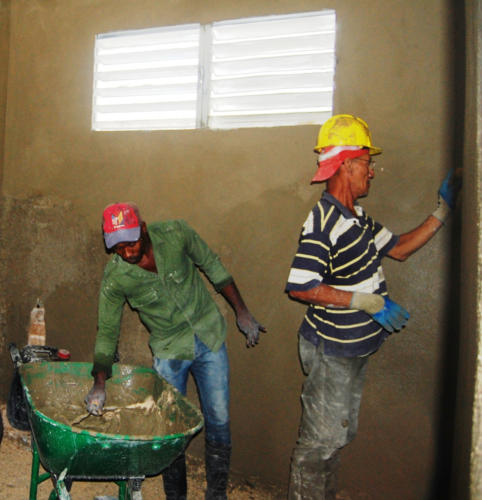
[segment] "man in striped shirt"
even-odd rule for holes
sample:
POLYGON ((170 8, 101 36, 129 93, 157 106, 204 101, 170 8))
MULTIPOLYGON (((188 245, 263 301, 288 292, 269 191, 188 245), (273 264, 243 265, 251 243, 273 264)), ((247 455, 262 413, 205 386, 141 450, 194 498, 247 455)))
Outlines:
POLYGON ((339 450, 353 439, 357 430, 359 409, 368 357, 377 351, 389 334, 403 328, 409 317, 408 312, 389 298, 381 262, 386 255, 401 262, 429 241, 443 224, 455 204, 457 185, 449 174, 439 189, 439 206, 420 226, 398 237, 367 215, 356 200, 369 194, 370 181, 375 177, 373 156, 381 153, 381 149, 373 146, 367 124, 360 118, 350 115, 335 115, 321 127, 315 152, 319 153, 318 170, 312 182, 327 181, 326 191, 305 220, 299 242, 299 246, 291 267, 286 288, 290 297, 308 304, 308 308, 299 330, 299 348, 303 371, 306 375, 302 396, 303 411, 297 443, 292 456, 289 499, 335 499, 335 476, 339 450))

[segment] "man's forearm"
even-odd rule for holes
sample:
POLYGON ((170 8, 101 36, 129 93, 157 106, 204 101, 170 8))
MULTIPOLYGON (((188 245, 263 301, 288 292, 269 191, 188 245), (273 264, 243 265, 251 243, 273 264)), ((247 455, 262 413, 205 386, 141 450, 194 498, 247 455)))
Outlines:
POLYGON ((246 311, 247 308, 241 295, 234 281, 232 281, 225 286, 219 291, 228 302, 237 314, 243 311, 246 311))
POLYGON ((320 284, 319 286, 306 291, 290 291, 289 294, 292 298, 312 304, 338 308, 349 308, 353 293, 340 290, 324 284, 320 284))
POLYGON ((106 372, 100 371, 95 373, 94 372, 93 378, 94 376, 94 387, 98 388, 105 389, 105 384, 107 377, 106 372))
POLYGON ((233 308, 235 312, 238 329, 245 335, 247 340, 246 345, 249 347, 254 347, 258 342, 260 332, 265 332, 266 330, 252 315, 245 304, 241 295, 234 281, 224 286, 220 291, 221 293, 233 308))
POLYGON ((458 194, 462 181, 461 169, 451 169, 445 178, 438 192, 438 205, 435 211, 418 227, 400 236, 398 243, 388 252, 389 256, 397 260, 403 261, 416 251, 426 244, 436 233, 442 226, 455 208, 458 194))
POLYGON ((110 317, 100 312, 96 339, 94 350, 94 360, 93 372, 105 372, 109 379, 111 375, 112 366, 114 362, 120 333, 120 320, 111 321, 103 319, 107 316, 108 320, 110 317))
POLYGON ((405 325, 409 317, 408 312, 403 308, 385 296, 373 293, 355 292, 348 292, 336 289, 327 285, 322 284, 305 292, 290 291, 289 295, 296 299, 313 304, 321 305, 332 308, 358 309, 367 313, 378 323, 389 332, 398 331, 405 325))
POLYGON ((389 256, 397 260, 402 261, 406 260, 409 256, 426 244, 436 233, 443 225, 441 221, 432 215, 430 215, 421 225, 409 232, 402 234, 397 243, 388 253, 389 256))
POLYGON ((106 374, 106 378, 110 378, 112 373, 112 366, 115 360, 116 344, 114 344, 113 348, 104 348, 100 349, 96 342, 96 347, 94 351, 93 368, 92 374, 94 375, 97 373, 102 373, 102 372, 106 374))

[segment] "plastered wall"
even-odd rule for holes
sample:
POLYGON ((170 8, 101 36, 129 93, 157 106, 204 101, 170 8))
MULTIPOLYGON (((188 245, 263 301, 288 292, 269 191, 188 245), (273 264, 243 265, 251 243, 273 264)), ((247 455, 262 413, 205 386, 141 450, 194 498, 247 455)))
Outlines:
POLYGON ((456 405, 457 409, 455 424, 456 430, 453 453, 458 458, 454 462, 452 492, 452 498, 478 500, 482 498, 482 401, 481 397, 482 369, 481 343, 482 317, 481 287, 482 283, 482 231, 480 223, 482 196, 482 183, 481 178, 482 156, 481 99, 482 53, 481 48, 482 34, 480 30, 482 15, 482 3, 478 0, 467 4, 466 15, 466 107, 464 143, 464 181, 462 223, 462 240, 461 287, 460 291, 461 311, 460 339, 458 384, 456 405), (471 471, 468 479, 467 470, 471 471))
MULTIPOLYGON (((5 132, 6 104, 7 77, 8 73, 9 47, 9 2, 0 1, 0 6, 0 183, 3 175, 4 146, 5 132)), ((0 328, 4 333, 6 326, 6 299, 5 294, 1 294, 0 299, 0 328)), ((0 336, 0 351, 4 359, 4 355, 6 344, 6 336, 3 332, 0 336)), ((0 269, 0 277, 4 273, 0 269)), ((2 389, 5 393, 6 387, 2 389)), ((5 375, 5 368, 2 374, 5 375)), ((6 386, 7 378, 4 385, 6 386)), ((4 360, 1 361, 5 364, 4 360)))
MULTIPOLYGON (((447 1, 400 2, 393 0, 290 1, 286 0, 205 2, 141 0, 13 0, 10 5, 8 51, 0 49, 2 70, 8 69, 4 108, 5 137, 3 158, 1 255, 2 291, 5 306, 3 342, 25 343, 29 311, 40 296, 47 308, 48 343, 70 349, 74 360, 90 361, 96 331, 96 296, 105 256, 100 231, 100 213, 106 204, 116 200, 137 200, 147 221, 180 217, 188 220, 211 245, 232 272, 252 312, 269 330, 256 348, 247 350, 234 326, 233 315, 221 298, 216 298, 230 325, 228 340, 232 378, 233 470, 286 486, 291 450, 296 438, 300 411, 301 371, 298 364, 296 331, 304 313, 304 306, 287 299, 283 289, 303 219, 321 194, 322 186, 309 186, 316 162, 312 152, 318 125, 261 129, 95 133, 90 130, 94 34, 118 30, 335 8, 337 13, 337 61, 334 111, 358 114, 368 121, 375 144, 383 148, 369 198, 362 202, 370 213, 397 233, 419 224, 436 206, 436 189, 452 162, 454 118, 452 12, 447 1)), ((450 358, 457 336, 458 307, 446 291, 457 284, 457 234, 449 223, 428 246, 403 264, 387 261, 385 270, 392 297, 411 312, 409 327, 389 340, 371 361, 361 413, 359 436, 343 453, 339 486, 355 498, 410 500, 434 498, 447 487, 453 425, 453 388, 450 358)), ((126 309, 121 338, 122 362, 150 364, 146 332, 132 312, 126 309)), ((2 394, 7 394, 10 371, 7 355, 2 349, 2 394)), ((201 453, 202 438, 192 443, 192 451, 201 453)), ((8 22, 1 9, 0 22, 8 22)))
POLYGON ((2 0, 0 3, 0 183, 2 178, 4 150, 4 138, 6 111, 6 95, 7 83, 9 52, 9 1, 2 0))

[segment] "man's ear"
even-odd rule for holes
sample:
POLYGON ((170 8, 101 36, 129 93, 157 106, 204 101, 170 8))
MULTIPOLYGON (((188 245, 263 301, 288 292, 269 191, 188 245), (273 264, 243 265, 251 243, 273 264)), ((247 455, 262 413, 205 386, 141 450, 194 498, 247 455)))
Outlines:
POLYGON ((353 171, 353 162, 351 158, 347 158, 343 160, 343 161, 340 168, 343 168, 347 174, 352 175, 353 171))

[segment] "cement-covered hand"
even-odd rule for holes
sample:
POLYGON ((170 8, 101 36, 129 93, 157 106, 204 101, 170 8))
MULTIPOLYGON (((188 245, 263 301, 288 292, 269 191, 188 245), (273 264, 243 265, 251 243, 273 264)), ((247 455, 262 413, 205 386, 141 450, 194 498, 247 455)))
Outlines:
POLYGON ((350 307, 357 309, 363 310, 372 316, 373 319, 381 325, 385 329, 390 332, 399 331, 407 322, 409 318, 409 313, 401 306, 386 297, 376 294, 358 292, 354 292, 351 300, 350 307))
POLYGON ((239 329, 246 337, 246 343, 247 347, 254 347, 258 343, 259 339, 259 335, 260 331, 265 333, 266 329, 247 311, 238 314, 236 320, 237 325, 239 329))
POLYGON ((102 415, 106 396, 105 390, 94 385, 85 398, 86 407, 89 414, 98 416, 102 415))

